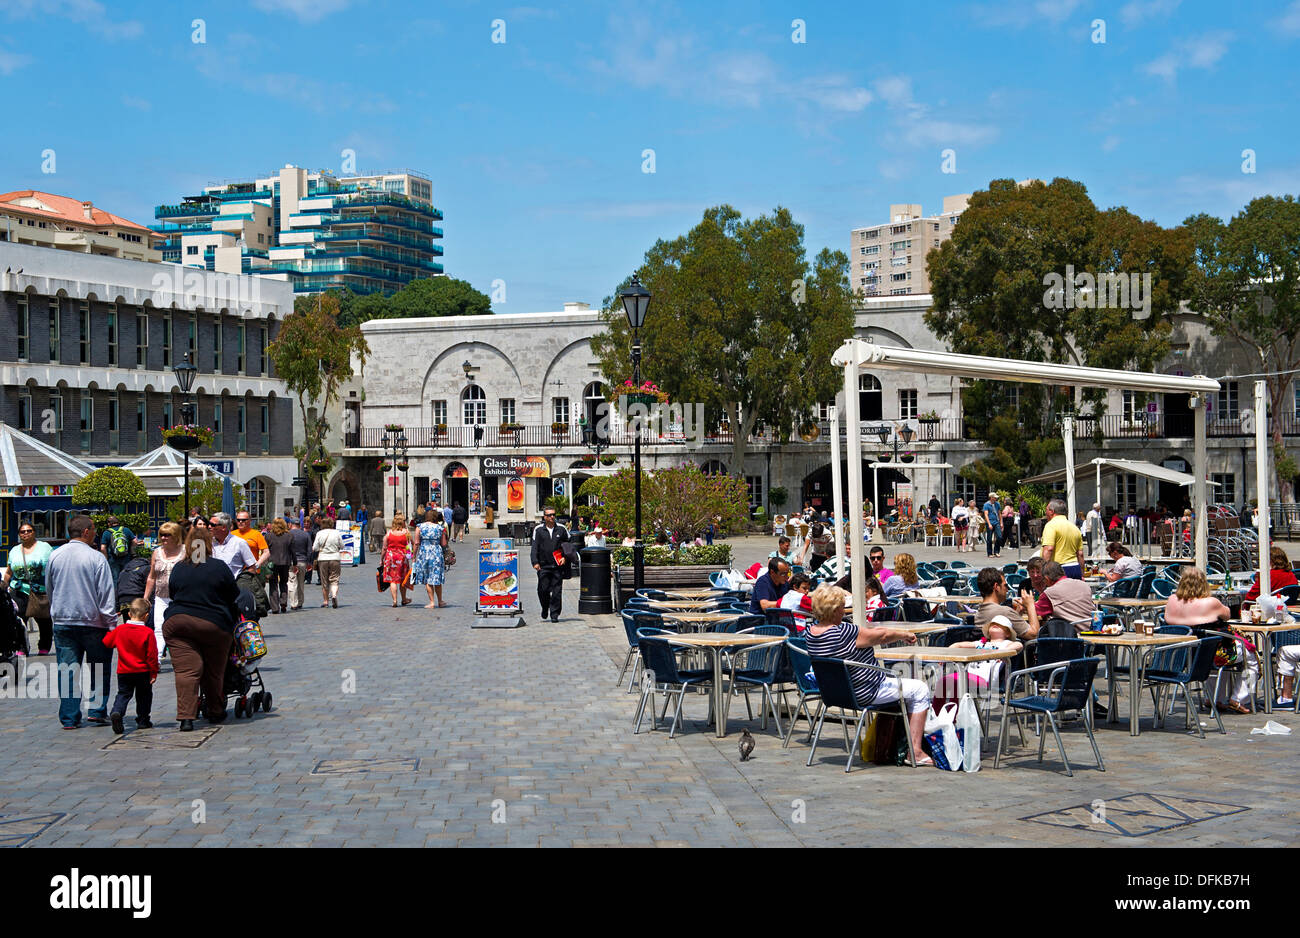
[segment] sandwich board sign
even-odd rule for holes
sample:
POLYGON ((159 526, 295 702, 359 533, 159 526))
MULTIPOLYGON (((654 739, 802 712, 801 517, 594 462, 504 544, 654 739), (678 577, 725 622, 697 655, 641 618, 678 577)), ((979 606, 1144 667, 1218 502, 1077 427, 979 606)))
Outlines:
POLYGON ((472 628, 516 628, 524 625, 519 588, 519 553, 510 538, 480 538, 478 554, 478 597, 475 608, 476 615, 472 628))

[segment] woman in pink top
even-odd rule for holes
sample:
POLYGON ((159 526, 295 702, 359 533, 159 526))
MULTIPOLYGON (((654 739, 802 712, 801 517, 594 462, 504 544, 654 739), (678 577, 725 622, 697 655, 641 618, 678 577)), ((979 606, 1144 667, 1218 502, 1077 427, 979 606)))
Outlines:
POLYGON ((146 583, 144 599, 153 603, 153 624, 160 663, 166 645, 162 633, 164 614, 170 602, 169 581, 171 570, 185 554, 181 539, 182 528, 178 523, 169 521, 159 526, 159 547, 154 550, 150 563, 150 570, 146 583))

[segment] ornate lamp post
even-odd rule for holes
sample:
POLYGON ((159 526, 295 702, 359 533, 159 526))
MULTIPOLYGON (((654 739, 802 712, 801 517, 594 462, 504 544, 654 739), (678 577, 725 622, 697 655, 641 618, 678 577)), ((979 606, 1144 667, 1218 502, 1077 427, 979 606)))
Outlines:
MULTIPOLYGON (((406 506, 406 500, 405 475, 409 469, 409 464, 407 460, 407 446, 408 442, 403 428, 399 426, 385 428, 383 435, 383 446, 386 461, 392 464, 395 469, 403 474, 403 508, 405 514, 406 506)), ((396 513, 398 493, 394 491, 393 513, 396 513)), ((387 476, 384 484, 388 484, 387 476)))
MULTIPOLYGON (((196 425, 195 405, 188 399, 197 373, 197 368, 191 360, 191 355, 187 352, 182 360, 173 367, 180 389, 185 398, 181 406, 182 422, 188 426, 196 425)), ((175 439, 172 445, 182 450, 184 462, 183 490, 184 498, 184 518, 188 520, 189 516, 189 452, 199 444, 197 438, 187 438, 183 439, 175 439)))
MULTIPOLYGON (((641 349, 639 334, 644 322, 651 299, 651 294, 634 275, 627 287, 619 293, 632 335, 631 352, 634 384, 639 388, 641 383, 640 371, 641 349)), ((634 491, 635 509, 634 574, 634 589, 640 590, 644 585, 644 546, 642 540, 641 467, 641 428, 639 419, 635 428, 634 449, 635 487, 634 491)))

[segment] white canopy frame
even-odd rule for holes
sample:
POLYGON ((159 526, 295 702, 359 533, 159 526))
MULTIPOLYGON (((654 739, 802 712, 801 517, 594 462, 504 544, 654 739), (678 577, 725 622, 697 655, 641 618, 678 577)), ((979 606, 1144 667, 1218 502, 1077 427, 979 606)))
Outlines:
MULTIPOLYGON (((1219 381, 1203 376, 1172 376, 1062 364, 1033 362, 880 345, 854 338, 845 341, 832 356, 832 364, 843 368, 849 455, 848 464, 849 501, 860 506, 862 497, 860 454, 862 450, 860 415, 857 394, 857 378, 865 365, 875 370, 892 370, 1021 383, 1191 394, 1194 410, 1194 472, 1193 499, 1196 515, 1195 547, 1197 564, 1204 567, 1207 557, 1206 470, 1206 412, 1203 395, 1219 391, 1219 381)), ((850 567, 854 608, 865 609, 865 566, 861 562, 850 567)), ((864 534, 861 511, 850 512, 851 537, 861 545, 864 534)), ((1067 468, 1072 470, 1072 428, 1066 424, 1067 468)), ((1068 491, 1073 501, 1073 471, 1067 474, 1068 491)))
MULTIPOLYGON (((1186 487, 1191 486, 1195 483, 1195 476, 1148 462, 1107 457, 1099 457, 1091 460, 1092 471, 1086 466, 1077 467, 1074 474, 1076 480, 1084 478, 1091 472, 1095 471, 1097 490, 1100 494, 1102 471, 1114 474, 1125 473, 1137 474, 1186 487)), ((1020 483, 1025 484, 1060 482, 1066 480, 1067 474, 1065 469, 1057 469, 1020 479, 1020 483)), ((1214 486, 1218 484, 1207 480, 1205 485, 1214 486)))
POLYGON ((575 502, 577 491, 574 485, 574 477, 594 477, 611 476, 618 472, 617 467, 593 466, 586 468, 570 468, 558 474, 567 478, 566 491, 569 502, 571 520, 574 516, 575 502))

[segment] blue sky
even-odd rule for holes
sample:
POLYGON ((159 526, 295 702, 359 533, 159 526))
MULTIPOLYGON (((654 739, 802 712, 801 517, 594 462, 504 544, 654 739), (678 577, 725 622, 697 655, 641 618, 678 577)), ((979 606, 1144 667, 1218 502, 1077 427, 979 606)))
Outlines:
POLYGON ((1068 176, 1083 181, 1099 206, 1121 205, 1168 226, 1199 210, 1229 217, 1257 194, 1300 193, 1295 60, 1300 53, 1300 3, 1040 0, 967 3, 625 3, 521 7, 504 3, 311 0, 157 3, 81 0, 0 0, 0 86, 9 119, 0 157, 0 191, 33 187, 85 199, 144 224, 151 223, 153 206, 196 192, 206 183, 263 174, 287 162, 339 172, 343 149, 354 149, 363 172, 409 167, 428 173, 444 218, 445 270, 487 292, 496 278, 507 284, 501 313, 558 309, 566 299, 600 303, 656 239, 688 231, 707 206, 729 201, 749 216, 784 204, 805 227, 809 256, 825 245, 847 251, 851 228, 885 221, 890 202, 910 202, 936 212, 944 195, 982 189, 991 178, 1068 176), (956 174, 940 172, 944 149, 956 150, 956 174), (1244 149, 1256 151, 1256 173, 1241 172, 1244 149), (46 148, 56 153, 55 174, 40 172, 46 148), (192 42, 194 18, 204 19, 206 43, 192 42), (493 43, 493 20, 505 20, 505 42, 493 43), (655 173, 642 172, 645 149, 654 149, 655 173), (1105 21, 1105 44, 1092 41, 1097 18, 1105 21), (803 21, 805 42, 792 42, 796 18, 803 21))

